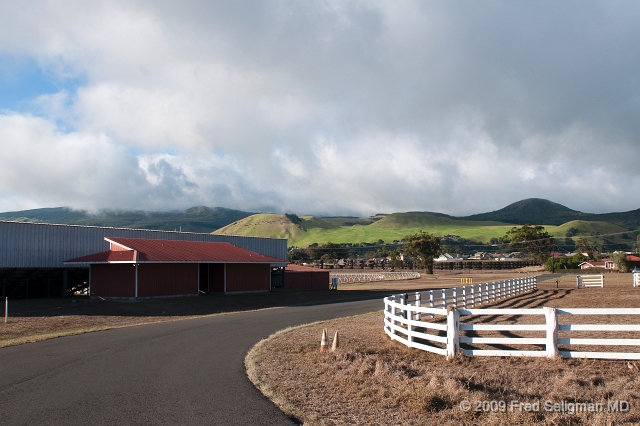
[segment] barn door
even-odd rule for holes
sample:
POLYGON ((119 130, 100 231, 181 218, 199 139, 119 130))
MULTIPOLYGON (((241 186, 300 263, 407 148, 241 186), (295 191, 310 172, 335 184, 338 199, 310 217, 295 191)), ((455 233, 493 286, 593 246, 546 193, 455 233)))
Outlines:
POLYGON ((199 288, 200 294, 209 294, 209 271, 208 264, 204 263, 199 263, 199 288))
POLYGON ((284 288, 284 277, 285 279, 284 267, 273 267, 275 268, 270 268, 272 269, 271 276, 271 288, 284 288))

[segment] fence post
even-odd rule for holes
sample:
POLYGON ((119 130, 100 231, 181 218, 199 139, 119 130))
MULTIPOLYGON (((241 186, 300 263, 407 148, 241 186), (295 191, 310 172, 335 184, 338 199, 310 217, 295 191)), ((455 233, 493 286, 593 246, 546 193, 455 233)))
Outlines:
MULTIPOLYGON (((407 304, 407 295, 406 293, 400 295, 401 300, 401 304, 406 306, 407 304)), ((407 311, 406 307, 402 309, 402 314, 403 318, 407 319, 407 311)))
MULTIPOLYGON (((398 324, 397 319, 396 321, 397 312, 397 308, 394 306, 393 305, 391 309, 392 317, 392 323, 394 326, 398 324)), ((396 301, 396 295, 392 295, 391 298, 391 300, 394 304, 396 301)), ((396 335, 395 327, 392 331, 392 334, 396 335)))
POLYGON ((457 288, 454 287, 452 290, 453 306, 457 308, 457 288))
MULTIPOLYGON (((433 290, 430 290, 429 293, 430 300, 429 303, 430 308, 434 308, 434 295, 433 290)), ((431 318, 435 317, 434 316, 434 314, 430 314, 431 318)))
POLYGON ((446 298, 445 289, 442 289, 441 295, 442 303, 442 308, 445 309, 446 309, 447 305, 446 304, 446 298))
POLYGON ((488 303, 490 302, 489 293, 489 285, 487 282, 485 285, 485 302, 488 303))
POLYGON ((467 307, 467 301, 466 290, 466 286, 463 286, 462 289, 463 304, 463 308, 466 309, 467 307))
POLYGON ((491 283, 492 287, 492 299, 495 303, 496 297, 496 293, 495 282, 493 282, 491 283))
MULTIPOLYGON (((420 292, 416 292, 416 307, 421 307, 421 294, 420 292)), ((420 312, 416 312, 415 316, 416 318, 416 320, 420 321, 421 319, 421 314, 420 312)))
POLYGON ((558 318, 556 308, 544 307, 544 310, 546 322, 546 358, 555 358, 558 354, 558 318))
MULTIPOLYGON (((406 294, 401 294, 401 303, 403 307, 402 315, 405 320, 412 320, 412 311, 411 311, 407 309, 408 301, 408 294, 404 293, 406 294)), ((407 326, 407 340, 410 342, 414 341, 412 337, 409 333, 413 330, 412 326, 407 322, 409 321, 405 321, 405 322, 407 326)))
POLYGON ((456 307, 452 307, 447 313, 447 329, 446 358, 450 359, 460 352, 459 337, 459 327, 460 323, 459 316, 459 312, 456 307))
POLYGON ((475 295, 474 286, 472 285, 470 286, 471 298, 471 305, 475 307, 475 295))

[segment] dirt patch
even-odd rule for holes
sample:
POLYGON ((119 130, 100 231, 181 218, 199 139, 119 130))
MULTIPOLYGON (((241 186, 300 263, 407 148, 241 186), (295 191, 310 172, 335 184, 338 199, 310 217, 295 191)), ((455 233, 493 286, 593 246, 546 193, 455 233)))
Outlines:
MULTIPOLYGON (((245 361, 250 379, 285 412, 309 424, 428 424, 459 425, 545 424, 576 425, 640 424, 640 363, 624 361, 521 358, 461 357, 448 362, 441 356, 406 347, 389 339, 383 331, 382 312, 370 314, 317 323, 277 333, 263 341, 251 350, 245 361), (319 353, 319 340, 323 328, 328 329, 330 336, 338 329, 341 346, 337 352, 319 353), (609 404, 622 400, 618 408, 630 408, 625 412, 614 412, 609 404), (462 411, 461 406, 467 400, 470 404, 470 411, 462 411)), ((605 281, 605 288, 569 289, 555 289, 555 281, 548 284, 550 288, 503 301, 494 306, 525 307, 549 306, 562 307, 640 307, 640 290, 614 278, 605 281)), ((620 316, 613 316, 611 322, 622 323, 620 316)))

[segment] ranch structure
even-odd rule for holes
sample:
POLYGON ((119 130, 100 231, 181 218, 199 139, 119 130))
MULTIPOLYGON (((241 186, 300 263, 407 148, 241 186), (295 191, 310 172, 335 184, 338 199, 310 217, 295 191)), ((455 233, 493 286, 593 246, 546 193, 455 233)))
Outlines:
POLYGON ((195 296, 212 292, 228 293, 243 292, 270 291, 271 287, 272 268, 278 268, 286 265, 286 260, 276 258, 241 248, 227 242, 214 242, 105 237, 110 246, 110 250, 65 261, 65 265, 89 265, 89 294, 93 297, 126 298, 142 298, 176 296, 195 296))
MULTIPOLYGON (((185 260, 173 258, 161 259, 157 262, 146 261, 141 257, 144 250, 137 250, 139 263, 94 262, 101 279, 105 277, 103 270, 112 265, 116 268, 105 273, 116 275, 115 270, 127 266, 132 272, 124 272, 124 278, 138 271, 138 297, 153 297, 172 294, 199 294, 220 291, 232 292, 269 290, 269 282, 272 287, 284 287, 284 268, 287 263, 287 239, 218 235, 198 233, 103 227, 0 221, 0 283, 3 298, 31 298, 58 297, 75 294, 86 294, 91 284, 91 262, 65 262, 105 252, 110 252, 112 248, 129 247, 119 239, 164 240, 167 245, 172 241, 222 243, 215 252, 218 257, 211 257, 213 252, 199 253, 206 257, 185 260), (196 276, 195 284, 177 283, 172 291, 167 287, 166 277, 158 281, 153 279, 164 274, 168 268, 172 275, 178 268, 185 268, 186 274, 196 276), (246 263, 247 257, 258 261, 246 263), (121 241, 120 245, 113 245, 111 241, 121 241), (156 288, 147 287, 153 281, 156 288), (248 283, 254 281, 259 275, 258 283, 248 283), (226 289, 224 278, 226 264, 226 289)), ((120 288, 118 292, 129 295, 131 291, 120 288)), ((111 285, 125 287, 129 284, 118 284, 114 281, 111 285)), ((154 256, 158 254, 154 251, 148 254, 154 256)))

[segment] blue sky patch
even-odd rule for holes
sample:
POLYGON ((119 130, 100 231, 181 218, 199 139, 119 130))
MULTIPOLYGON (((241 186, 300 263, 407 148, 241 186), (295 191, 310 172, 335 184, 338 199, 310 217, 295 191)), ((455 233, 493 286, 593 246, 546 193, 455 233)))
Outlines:
POLYGON ((82 79, 61 79, 39 66, 36 61, 30 58, 20 58, 13 56, 0 54, 0 110, 23 110, 26 103, 31 100, 41 95, 56 93, 64 89, 72 93, 81 85, 82 79))

